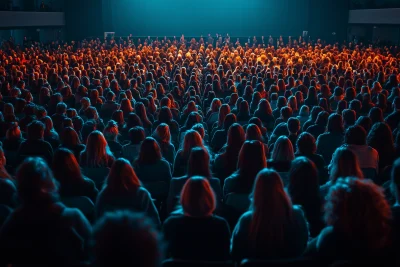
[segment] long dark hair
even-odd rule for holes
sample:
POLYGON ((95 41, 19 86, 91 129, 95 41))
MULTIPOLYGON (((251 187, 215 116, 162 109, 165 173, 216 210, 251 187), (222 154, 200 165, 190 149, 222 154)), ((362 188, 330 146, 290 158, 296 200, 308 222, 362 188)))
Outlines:
POLYGON ((319 186, 319 181, 317 168, 313 162, 305 157, 299 157, 292 161, 291 168, 289 172, 289 179, 288 192, 292 200, 293 204, 300 205, 302 206, 309 221, 313 216, 313 218, 321 216, 321 200, 319 186))
POLYGON ((142 165, 153 164, 157 163, 158 161, 162 159, 161 151, 159 145, 155 139, 151 137, 147 137, 141 144, 138 159, 136 160, 136 164, 142 165))
POLYGON ((208 152, 205 148, 201 147, 195 147, 191 149, 191 151, 188 162, 188 166, 187 175, 188 177, 197 176, 201 176, 206 178, 209 179, 212 177, 210 169, 210 157, 208 152))
POLYGON ((141 183, 136 174, 130 163, 126 159, 122 158, 117 158, 119 159, 115 160, 111 168, 108 176, 106 182, 106 186, 107 190, 111 193, 123 193, 128 192, 135 193, 141 185, 141 183))
POLYGON ((292 220, 293 207, 289 197, 285 192, 282 180, 278 173, 270 169, 263 169, 258 173, 251 196, 252 200, 251 211, 252 209, 252 219, 249 231, 249 240, 252 248, 254 249, 258 247, 267 247, 273 249, 277 252, 285 247, 285 232, 292 220))
POLYGON ((56 180, 60 183, 62 190, 63 185, 70 184, 77 184, 81 183, 85 180, 82 175, 80 167, 72 151, 65 148, 59 148, 54 154, 52 167, 54 176, 56 180))
POLYGON ((263 169, 267 167, 267 163, 264 149, 264 145, 259 141, 245 141, 240 151, 238 160, 237 169, 238 167, 237 173, 239 174, 240 180, 238 181, 241 187, 246 190, 250 191, 253 186, 254 181, 258 172, 263 169))

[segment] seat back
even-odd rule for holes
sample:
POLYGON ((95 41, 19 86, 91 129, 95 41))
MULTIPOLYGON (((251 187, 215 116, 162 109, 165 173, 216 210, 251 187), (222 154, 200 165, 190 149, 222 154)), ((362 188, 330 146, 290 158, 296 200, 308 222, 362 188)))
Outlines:
POLYGON ((190 266, 191 267, 209 267, 207 266, 214 267, 212 266, 219 267, 234 267, 234 266, 233 262, 229 261, 188 261, 182 260, 168 259, 163 262, 162 266, 165 267, 186 267, 190 266))
POLYGON ((84 196, 76 196, 72 197, 65 197, 61 198, 61 202, 66 206, 70 208, 76 208, 80 210, 85 216, 89 221, 93 221, 94 217, 95 211, 94 203, 88 197, 84 196))
POLYGON ((97 189, 100 191, 102 188, 105 180, 108 175, 109 171, 109 168, 105 167, 91 168, 93 167, 86 167, 82 168, 82 173, 87 177, 94 181, 95 184, 97 189))
POLYGON ((225 198, 225 203, 226 205, 231 207, 235 210, 239 212, 245 212, 249 209, 250 205, 250 200, 248 195, 246 194, 229 193, 225 198))

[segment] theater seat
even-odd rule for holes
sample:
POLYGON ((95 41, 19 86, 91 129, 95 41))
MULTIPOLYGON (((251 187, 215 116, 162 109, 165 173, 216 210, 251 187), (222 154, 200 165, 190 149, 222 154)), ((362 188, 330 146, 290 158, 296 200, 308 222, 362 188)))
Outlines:
POLYGON ((80 210, 90 222, 94 220, 95 209, 94 208, 94 204, 88 197, 82 196, 75 196, 73 197, 65 197, 61 198, 61 202, 67 207, 72 208, 76 208, 80 210))
POLYGON ((210 261, 192 261, 178 260, 170 259, 165 261, 164 261, 162 265, 164 267, 204 267, 211 266, 220 267, 234 267, 235 265, 230 261, 214 261, 216 262, 210 261))
POLYGON ((257 260, 245 259, 241 262, 240 267, 281 267, 285 266, 292 267, 316 267, 320 266, 318 262, 308 259, 301 258, 299 259, 277 260, 257 260))

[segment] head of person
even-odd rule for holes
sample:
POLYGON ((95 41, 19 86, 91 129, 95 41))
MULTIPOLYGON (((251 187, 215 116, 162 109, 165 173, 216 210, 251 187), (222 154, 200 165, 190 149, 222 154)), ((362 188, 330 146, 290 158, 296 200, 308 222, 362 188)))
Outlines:
POLYGON ((310 155, 315 154, 317 149, 316 145, 316 141, 314 137, 314 136, 307 132, 303 132, 298 138, 296 144, 297 149, 297 153, 304 155, 310 155))
POLYGON ((39 140, 44 138, 45 126, 42 122, 36 120, 27 125, 27 139, 30 140, 39 140))
POLYGON ((122 262, 128 266, 137 266, 160 267, 163 259, 163 247, 160 235, 152 221, 146 215, 139 213, 134 213, 127 211, 118 211, 110 213, 106 213, 96 224, 93 229, 92 241, 93 245, 96 265, 103 267, 115 265, 115 260, 122 262))
POLYGON ((136 193, 138 188, 142 185, 129 161, 123 158, 117 158, 114 162, 111 168, 105 183, 108 192, 115 194, 122 193, 130 192, 132 193, 136 193))
POLYGON ((366 132, 366 133, 370 133, 369 132, 372 127, 372 121, 370 117, 366 116, 360 116, 357 120, 355 124, 356 125, 358 125, 364 128, 366 132))
POLYGON ((61 102, 57 104, 56 109, 56 113, 59 114, 66 114, 67 109, 67 105, 65 103, 61 102))
POLYGON ((129 130, 129 134, 130 144, 133 145, 137 145, 141 143, 145 138, 146 137, 145 134, 144 128, 139 126, 135 126, 137 127, 134 127, 129 130))
POLYGON ((291 117, 290 119, 289 117, 287 124, 288 130, 290 134, 297 134, 300 130, 301 128, 299 119, 291 117))
POLYGON ((107 164, 108 158, 112 155, 107 143, 107 142, 103 134, 99 131, 95 130, 89 134, 87 141, 85 150, 81 153, 86 153, 86 165, 93 167, 99 166, 103 166, 107 164))
POLYGON ((181 192, 180 200, 184 214, 185 216, 192 217, 208 217, 212 215, 216 207, 215 195, 213 191, 207 178, 200 176, 191 176, 186 182, 181 192))
POLYGON ((31 157, 24 160, 22 164, 18 168, 16 174, 18 196, 23 205, 36 205, 39 203, 51 203, 58 198, 57 189, 58 191, 56 184, 54 180, 52 171, 48 166, 44 159, 37 157, 31 157))
POLYGON ((281 161, 291 161, 295 158, 293 146, 290 140, 285 136, 280 136, 277 140, 274 145, 274 148, 272 152, 271 159, 278 162, 281 161))
POLYGON ((55 151, 53 159, 52 167, 54 176, 56 180, 60 183, 62 189, 64 185, 71 184, 78 184, 83 181, 83 178, 80 167, 76 158, 74 154, 69 150, 65 148, 60 148, 55 151))
POLYGON ((330 166, 329 164, 330 178, 330 182, 335 183, 339 177, 345 177, 350 176, 357 177, 361 179, 363 178, 363 174, 360 167, 358 159, 355 153, 349 149, 344 147, 340 147, 334 152, 330 166))
POLYGON ((331 133, 336 133, 343 134, 344 132, 343 120, 341 115, 337 114, 334 113, 329 116, 328 121, 327 127, 327 131, 331 133))
POLYGON ((347 129, 345 135, 345 144, 352 145, 366 145, 366 142, 367 134, 364 128, 358 125, 354 125, 356 126, 352 126, 347 129))
POLYGON ((377 107, 374 107, 370 109, 368 116, 369 117, 371 118, 372 124, 379 123, 377 122, 382 122, 384 121, 382 109, 377 107))
POLYGON ((284 244, 284 233, 283 229, 287 227, 292 218, 292 204, 290 198, 285 192, 283 183, 278 173, 271 169, 266 168, 260 171, 257 175, 253 190, 251 194, 251 209, 253 214, 251 224, 250 222, 249 236, 251 247, 259 247, 265 245, 276 248, 278 250, 283 248, 284 244))
POLYGON ((6 139, 9 140, 18 140, 22 138, 22 136, 20 128, 17 123, 13 123, 8 129, 6 133, 6 139))
POLYGON ((294 204, 301 205, 307 210, 313 206, 317 206, 318 211, 320 211, 320 206, 318 205, 320 200, 319 182, 319 178, 317 169, 314 163, 310 160, 305 157, 298 157, 292 161, 291 167, 289 173, 289 179, 288 192, 294 204))
POLYGON ((187 175, 188 177, 197 176, 201 176, 206 178, 209 179, 212 177, 210 169, 210 157, 208 152, 205 148, 201 147, 195 147, 191 149, 191 151, 188 162, 188 166, 187 175))
POLYGON ((361 180, 356 177, 342 177, 330 189, 325 206, 325 220, 328 226, 332 226, 335 231, 340 233, 345 239, 351 241, 355 247, 364 248, 363 251, 370 252, 382 249, 388 244, 390 232, 391 209, 381 189, 370 180, 361 180))
POLYGON ((201 136, 197 131, 193 130, 190 130, 186 131, 183 143, 182 150, 183 156, 186 158, 188 158, 190 154, 192 148, 197 147, 204 147, 203 142, 203 140, 201 136))
POLYGON ((118 125, 116 121, 112 120, 109 120, 107 124, 103 131, 104 137, 105 137, 107 141, 117 141, 117 139, 119 135, 118 125))
POLYGON ((308 117, 310 114, 309 107, 307 105, 303 105, 300 109, 299 116, 304 117, 308 117))
POLYGON ((259 141, 245 141, 240 151, 237 166, 238 172, 241 176, 245 177, 245 181, 243 181, 244 186, 246 186, 249 190, 252 186, 257 173, 262 169, 267 167, 267 164, 264 147, 264 144, 259 141))
POLYGON ((261 131, 259 127, 255 124, 252 123, 248 125, 246 131, 246 140, 250 140, 249 141, 253 140, 257 140, 263 142, 263 139, 261 131))
POLYGON ((153 137, 160 143, 169 144, 171 140, 171 136, 169 127, 167 124, 163 123, 162 123, 160 124, 159 124, 153 134, 153 137))
POLYGON ((140 165, 145 165, 154 164, 161 160, 162 158, 161 151, 159 145, 155 139, 151 137, 148 137, 143 140, 141 144, 138 158, 135 162, 140 165))

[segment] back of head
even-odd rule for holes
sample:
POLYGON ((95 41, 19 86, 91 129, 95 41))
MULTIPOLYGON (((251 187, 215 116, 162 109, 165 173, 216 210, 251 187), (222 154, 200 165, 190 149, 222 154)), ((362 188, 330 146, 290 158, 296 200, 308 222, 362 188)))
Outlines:
POLYGON ((370 180, 362 180, 352 177, 343 177, 337 181, 335 185, 331 187, 325 207, 326 212, 325 217, 327 224, 331 226, 347 240, 351 242, 350 246, 354 245, 353 249, 362 249, 357 253, 366 253, 375 251, 377 249, 382 249, 388 245, 390 230, 389 226, 391 215, 390 207, 385 198, 381 189, 370 180))
POLYGON ((46 202, 44 203, 51 202, 57 195, 57 188, 54 182, 53 175, 50 169, 45 161, 41 158, 27 158, 17 169, 16 177, 18 184, 17 188, 18 190, 18 195, 24 204, 33 205, 31 204, 46 202))
POLYGON ((290 199, 286 193, 281 178, 277 172, 271 169, 263 169, 258 173, 251 196, 252 200, 252 207, 253 215, 250 230, 249 237, 253 248, 262 247, 275 248, 277 252, 285 246, 285 235, 282 229, 286 228, 292 219, 292 205, 290 199))
POLYGON ((327 131, 331 133, 343 133, 344 131, 343 120, 341 115, 337 114, 333 113, 335 114, 331 114, 328 119, 327 131))
POLYGON ((356 125, 348 128, 345 134, 345 143, 349 145, 364 145, 366 144, 366 140, 367 134, 364 128, 358 125, 356 125))
POLYGON ((257 173, 264 168, 267 167, 267 164, 265 155, 264 144, 259 141, 245 141, 240 151, 238 161, 237 168, 238 166, 238 171, 245 179, 246 184, 250 189, 253 184, 253 182, 257 173))
POLYGON ((95 261, 98 266, 111 266, 115 265, 116 260, 126 266, 135 266, 160 267, 163 256, 163 250, 160 235, 151 221, 143 214, 133 213, 126 211, 119 211, 112 213, 107 213, 98 221, 94 227, 93 236, 94 252, 96 259, 95 261))
POLYGON ((205 148, 201 147, 195 147, 191 149, 191 150, 188 162, 188 165, 187 176, 191 177, 192 176, 202 176, 208 178, 206 179, 211 179, 210 162, 210 157, 208 152, 205 148))
POLYGON ((158 162, 158 161, 162 159, 160 147, 155 139, 151 137, 146 137, 141 144, 140 149, 139 156, 137 160, 137 163, 145 165, 148 164, 154 164, 158 162))
POLYGON ((204 217, 211 216, 214 211, 216 207, 216 202, 214 193, 207 178, 199 176, 191 176, 186 182, 181 192, 180 201, 185 215, 191 217, 204 217))
POLYGON ((307 132, 303 132, 298 138, 296 144, 297 148, 297 152, 304 155, 311 155, 315 153, 317 149, 316 145, 316 141, 314 137, 314 136, 307 132))
POLYGON ((291 117, 291 118, 288 119, 287 125, 289 133, 296 134, 300 131, 300 123, 299 119, 291 117))
POLYGON ((108 176, 106 182, 108 191, 115 194, 129 192, 135 194, 137 190, 141 185, 141 184, 133 168, 130 163, 126 159, 122 158, 117 158, 119 159, 115 160, 111 168, 108 176))
POLYGON ((129 135, 131 144, 132 144, 136 145, 141 143, 145 138, 145 132, 143 127, 138 126, 131 128, 129 131, 129 135))
POLYGON ((30 140, 36 140, 43 139, 44 134, 45 126, 42 122, 38 121, 32 121, 27 127, 27 138, 30 140))
POLYGON ((293 146, 290 140, 285 136, 280 136, 277 140, 274 145, 274 150, 273 148, 271 159, 274 161, 290 161, 294 159, 294 155, 293 146))
POLYGON ((289 172, 290 181, 289 182, 288 191, 294 204, 306 206, 310 204, 318 204, 309 202, 311 201, 315 201, 317 197, 319 201, 319 180, 317 168, 313 162, 305 157, 298 157, 292 161, 291 168, 289 172))
POLYGON ((340 147, 334 152, 330 166, 329 164, 330 174, 330 182, 335 183, 339 177, 343 177, 350 176, 354 177, 363 178, 363 174, 360 168, 359 162, 357 157, 355 153, 349 149, 345 147, 340 147))

